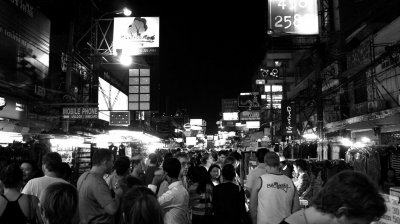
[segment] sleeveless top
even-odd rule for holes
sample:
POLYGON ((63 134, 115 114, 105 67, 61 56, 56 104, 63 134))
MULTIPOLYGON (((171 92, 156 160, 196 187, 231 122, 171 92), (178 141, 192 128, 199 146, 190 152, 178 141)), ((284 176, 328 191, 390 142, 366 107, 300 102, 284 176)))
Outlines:
POLYGON ((286 176, 282 174, 268 174, 261 175, 261 187, 258 193, 257 224, 273 224, 280 223, 283 219, 287 217, 291 214, 295 197, 295 187, 291 179, 286 176))
POLYGON ((3 198, 7 200, 7 204, 5 209, 1 216, 0 217, 0 223, 9 224, 24 224, 28 223, 28 219, 25 216, 21 208, 20 207, 18 202, 21 197, 24 194, 20 194, 18 198, 14 201, 10 201, 3 195, 1 195, 3 198))

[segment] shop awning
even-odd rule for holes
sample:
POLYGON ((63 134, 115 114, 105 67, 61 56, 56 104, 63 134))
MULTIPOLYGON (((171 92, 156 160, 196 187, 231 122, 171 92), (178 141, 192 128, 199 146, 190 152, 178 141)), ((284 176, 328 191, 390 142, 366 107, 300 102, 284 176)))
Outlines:
POLYGON ((365 129, 370 129, 376 127, 389 127, 395 125, 400 125, 400 107, 396 107, 398 108, 389 109, 355 117, 335 122, 328 123, 324 125, 325 130, 329 133, 344 129, 352 130, 365 129))

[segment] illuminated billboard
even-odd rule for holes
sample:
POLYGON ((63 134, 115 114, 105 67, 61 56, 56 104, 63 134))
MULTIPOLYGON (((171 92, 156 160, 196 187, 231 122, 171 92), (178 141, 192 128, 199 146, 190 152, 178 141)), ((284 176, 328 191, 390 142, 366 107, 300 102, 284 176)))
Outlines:
POLYGON ((50 35, 50 20, 46 17, 32 5, 26 1, 0 1, 0 82, 2 92, 8 92, 21 97, 27 96, 32 97, 37 96, 38 98, 46 96, 45 88, 50 86, 48 71, 49 67, 50 35), (39 87, 41 91, 38 91, 39 87))
POLYGON ((159 27, 159 17, 118 17, 114 19, 113 47, 113 54, 117 56, 120 50, 122 55, 151 55, 158 54, 159 48, 159 40, 160 36, 159 27))
POLYGON ((318 13, 317 0, 268 0, 268 5, 269 9, 268 12, 269 20, 268 29, 272 30, 275 34, 284 33, 302 35, 316 35, 319 33, 318 24, 318 13))
POLYGON ((110 111, 127 111, 128 109, 128 96, 113 86, 103 79, 99 77, 98 97, 99 119, 105 120, 106 121, 110 121, 110 111))
POLYGON ((223 112, 223 120, 226 121, 235 121, 239 120, 238 112, 223 112))
POLYGON ((251 129, 259 129, 260 127, 260 121, 246 121, 246 128, 251 129))

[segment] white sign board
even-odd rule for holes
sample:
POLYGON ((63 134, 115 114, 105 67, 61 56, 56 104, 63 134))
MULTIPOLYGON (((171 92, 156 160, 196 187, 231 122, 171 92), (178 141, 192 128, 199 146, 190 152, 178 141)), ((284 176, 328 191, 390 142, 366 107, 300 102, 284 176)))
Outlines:
POLYGON ((159 17, 115 17, 114 20, 113 47, 113 54, 118 55, 118 51, 122 50, 121 54, 126 56, 133 55, 151 55, 158 54, 159 48, 160 31, 159 30, 159 17))

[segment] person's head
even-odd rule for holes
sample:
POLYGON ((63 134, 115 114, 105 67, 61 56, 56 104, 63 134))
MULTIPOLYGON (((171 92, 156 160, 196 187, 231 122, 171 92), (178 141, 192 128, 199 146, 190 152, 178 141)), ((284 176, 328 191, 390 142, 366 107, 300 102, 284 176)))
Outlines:
POLYGON ((218 161, 223 164, 224 163, 228 153, 224 150, 222 150, 218 152, 218 161))
POLYGON ((211 153, 204 153, 201 158, 201 164, 205 166, 211 166, 213 164, 214 160, 214 159, 211 153))
POLYGON ((234 166, 236 169, 239 165, 239 161, 237 160, 236 159, 236 158, 232 156, 227 156, 229 157, 226 157, 225 161, 224 166, 228 164, 230 164, 234 166))
POLYGON ((42 168, 44 173, 49 172, 58 172, 60 169, 62 161, 62 159, 59 153, 55 152, 49 152, 44 155, 42 159, 42 168))
POLYGON ((122 156, 117 159, 114 164, 114 168, 116 172, 117 175, 121 176, 125 175, 129 173, 130 163, 129 158, 125 156, 122 156))
POLYGON ((112 171, 113 163, 113 155, 111 150, 105 149, 97 149, 94 153, 92 157, 92 163, 94 167, 97 167, 101 169, 106 173, 110 173, 112 171))
POLYGON ((222 171, 222 175, 224 180, 229 181, 233 181, 236 176, 236 174, 235 167, 231 164, 227 164, 223 166, 222 171))
POLYGON ((121 187, 122 191, 125 193, 130 189, 137 186, 142 186, 145 184, 138 178, 134 177, 130 175, 128 175, 118 180, 118 186, 121 187))
POLYGON ((136 156, 132 157, 132 164, 133 168, 137 173, 141 173, 144 172, 143 163, 143 157, 140 155, 134 155, 136 156))
POLYGON ((386 207, 385 202, 381 195, 379 194, 377 186, 365 175, 361 173, 353 171, 342 171, 329 179, 324 186, 313 200, 313 206, 321 212, 333 215, 337 219, 342 221, 338 223, 368 223, 381 217, 386 211, 386 207))
POLYGON ((210 179, 216 180, 220 178, 221 174, 221 167, 218 165, 216 164, 212 164, 214 165, 211 165, 208 171, 209 175, 212 178, 210 179))
POLYGON ((279 168, 280 164, 279 156, 274 152, 267 152, 264 157, 264 162, 268 167, 273 168, 279 168))
POLYGON ((33 178, 34 178, 35 174, 38 170, 36 163, 33 161, 23 161, 20 167, 23 173, 23 180, 26 182, 33 178))
POLYGON ((54 183, 48 186, 40 196, 40 207, 43 220, 48 224, 71 224, 76 222, 78 218, 78 193, 75 187, 70 184, 58 182, 59 183, 54 183))
POLYGON ((242 158, 242 156, 239 152, 235 151, 232 152, 228 155, 231 156, 235 158, 238 163, 238 165, 239 165, 242 158))
POLYGON ((155 153, 151 153, 150 155, 149 153, 148 160, 149 158, 149 163, 153 165, 157 165, 158 163, 158 158, 156 154, 155 153))
POLYGON ((23 178, 23 173, 18 164, 14 163, 8 165, 1 171, 0 175, 0 179, 4 185, 5 188, 19 188, 22 182, 23 178))
POLYGON ((72 170, 68 163, 64 162, 62 162, 60 168, 60 177, 65 180, 68 181, 69 181, 72 174, 72 170))
POLYGON ((145 224, 163 224, 163 217, 162 210, 155 194, 148 188, 143 186, 144 187, 135 187, 129 190, 125 193, 122 205, 123 216, 125 220, 125 223, 130 224, 134 224, 138 223, 145 224))
POLYGON ((294 163, 293 166, 294 164, 294 169, 295 173, 306 172, 307 170, 307 162, 303 159, 297 159, 297 161, 296 159, 294 163))
POLYGON ((188 171, 189 167, 189 159, 187 154, 183 152, 179 152, 177 153, 176 153, 174 157, 178 159, 181 165, 181 169, 180 176, 187 176, 188 171))
POLYGON ((168 182, 171 182, 172 179, 178 179, 181 169, 181 165, 178 159, 174 158, 167 158, 163 163, 163 170, 167 173, 167 177, 166 177, 168 182))
POLYGON ((264 160, 265 154, 269 152, 269 150, 267 148, 263 147, 258 149, 257 148, 256 156, 259 163, 264 163, 264 160))

